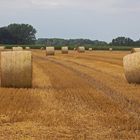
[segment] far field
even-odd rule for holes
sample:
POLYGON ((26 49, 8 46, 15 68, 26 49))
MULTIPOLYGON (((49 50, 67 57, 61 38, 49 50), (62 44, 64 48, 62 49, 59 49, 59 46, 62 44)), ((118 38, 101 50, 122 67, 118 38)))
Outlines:
POLYGON ((45 56, 45 51, 37 50, 33 50, 33 89, 14 89, 0 88, 0 140, 11 140, 15 139, 20 140, 116 140, 114 139, 123 140, 131 140, 133 139, 140 140, 140 85, 128 84, 124 76, 123 63, 122 58, 130 52, 112 51, 114 52, 104 51, 96 51, 83 53, 79 53, 72 51, 67 55, 61 54, 61 52, 57 51, 55 56, 45 56))

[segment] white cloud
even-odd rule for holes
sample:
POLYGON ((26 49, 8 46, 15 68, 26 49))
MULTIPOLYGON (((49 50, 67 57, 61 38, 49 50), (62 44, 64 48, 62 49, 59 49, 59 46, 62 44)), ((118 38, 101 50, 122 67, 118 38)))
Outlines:
POLYGON ((5 9, 3 8, 16 9, 32 8, 35 9, 42 9, 59 8, 72 8, 83 9, 92 10, 100 13, 109 12, 120 12, 122 11, 127 12, 136 11, 136 12, 140 11, 140 1, 138 0, 102 0, 0 0, 0 8, 5 9))

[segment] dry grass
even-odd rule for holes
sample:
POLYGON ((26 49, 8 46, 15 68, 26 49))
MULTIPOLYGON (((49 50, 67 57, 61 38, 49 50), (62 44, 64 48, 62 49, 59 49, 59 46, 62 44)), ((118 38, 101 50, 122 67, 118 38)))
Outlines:
POLYGON ((75 140, 95 139, 112 140, 129 140, 133 139, 140 140, 140 117, 139 119, 140 111, 140 85, 129 85, 124 76, 122 61, 123 57, 129 52, 101 52, 95 51, 93 56, 92 52, 87 52, 83 54, 70 51, 68 55, 62 55, 60 50, 54 57, 45 57, 45 51, 33 51, 33 89, 13 89, 0 88, 0 123, 1 127, 0 132, 0 138, 3 139, 47 139, 52 140, 56 139, 75 140))

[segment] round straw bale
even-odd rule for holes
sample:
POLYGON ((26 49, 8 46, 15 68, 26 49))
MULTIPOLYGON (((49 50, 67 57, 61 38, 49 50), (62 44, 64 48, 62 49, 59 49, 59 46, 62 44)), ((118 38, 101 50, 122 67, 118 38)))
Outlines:
POLYGON ((109 51, 112 51, 113 49, 114 48, 109 48, 109 51))
POLYGON ((131 50, 131 54, 132 53, 140 52, 140 48, 132 48, 131 50))
POLYGON ((44 50, 44 47, 39 48, 42 50, 44 50))
POLYGON ((123 59, 123 63, 124 67, 125 75, 126 78, 129 83, 140 83, 140 52, 136 53, 130 54, 124 57, 123 59))
POLYGON ((1 52, 1 86, 4 87, 22 88, 31 88, 32 86, 32 56, 31 51, 8 51, 6 52, 1 52))
POLYGON ((76 51, 76 48, 74 48, 74 51, 76 51))
POLYGON ((17 46, 19 47, 14 47, 12 48, 14 52, 15 51, 22 51, 23 49, 24 48, 17 46))
POLYGON ((89 47, 89 51, 92 51, 94 49, 90 48, 89 47))
POLYGON ((5 46, 0 46, 0 51, 4 50, 5 48, 5 46))
POLYGON ((29 50, 31 48, 29 47, 25 47, 26 50, 29 50))
POLYGON ((83 46, 79 46, 78 49, 79 54, 80 53, 84 53, 85 51, 85 47, 83 46))
POLYGON ((55 53, 55 48, 53 47, 46 47, 46 55, 54 55, 55 53))
POLYGON ((61 48, 62 54, 68 54, 68 47, 66 46, 61 48))

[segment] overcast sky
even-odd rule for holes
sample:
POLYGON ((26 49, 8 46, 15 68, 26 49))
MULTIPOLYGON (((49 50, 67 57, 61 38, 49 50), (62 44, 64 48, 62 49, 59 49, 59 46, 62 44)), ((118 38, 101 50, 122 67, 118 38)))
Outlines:
POLYGON ((33 25, 37 30, 37 37, 44 37, 51 38, 49 37, 64 38, 86 38, 95 40, 96 39, 100 40, 109 41, 118 36, 124 36, 129 37, 137 41, 140 37, 140 0, 0 0, 0 26, 5 26, 11 23, 27 23, 33 25))

